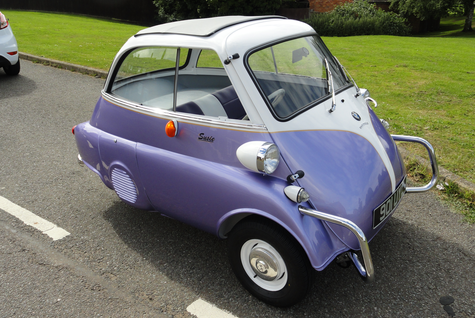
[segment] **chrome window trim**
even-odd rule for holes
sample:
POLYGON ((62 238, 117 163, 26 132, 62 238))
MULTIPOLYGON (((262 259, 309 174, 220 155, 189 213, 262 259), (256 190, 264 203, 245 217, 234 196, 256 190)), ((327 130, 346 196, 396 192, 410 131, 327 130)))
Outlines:
POLYGON ((234 119, 225 120, 208 116, 176 112, 141 105, 134 102, 125 100, 114 96, 108 93, 104 90, 102 90, 102 97, 107 101, 114 105, 147 115, 167 119, 175 119, 179 121, 184 121, 189 123, 198 124, 209 126, 217 126, 228 129, 251 130, 261 132, 267 132, 267 127, 263 124, 255 124, 245 120, 232 120, 234 119))

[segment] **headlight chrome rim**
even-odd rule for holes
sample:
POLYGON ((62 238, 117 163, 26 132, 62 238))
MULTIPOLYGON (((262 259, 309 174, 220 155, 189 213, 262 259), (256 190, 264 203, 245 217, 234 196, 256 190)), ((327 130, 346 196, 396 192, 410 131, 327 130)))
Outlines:
POLYGON ((275 144, 269 142, 265 142, 260 148, 257 154, 257 169, 261 172, 265 174, 272 174, 277 168, 279 164, 280 160, 280 152, 278 148, 275 144))

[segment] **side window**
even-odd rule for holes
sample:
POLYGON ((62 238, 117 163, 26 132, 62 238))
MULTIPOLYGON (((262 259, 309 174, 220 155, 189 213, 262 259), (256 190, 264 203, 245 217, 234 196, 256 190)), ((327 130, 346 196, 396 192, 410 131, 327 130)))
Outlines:
POLYGON ((240 120, 246 117, 246 113, 232 85, 216 52, 212 50, 203 49, 197 54, 196 69, 192 74, 185 69, 180 72, 178 79, 178 85, 177 104, 176 111, 198 115, 211 116, 220 118, 225 120, 230 119, 240 120))
MULTIPOLYGON (((112 84, 111 93, 117 96, 125 99, 145 106, 163 108, 165 109, 170 108, 173 94, 175 68, 178 48, 160 47, 141 47, 130 52, 123 60, 117 72, 112 84)), ((180 49, 180 68, 186 65, 189 49, 180 49)))
POLYGON ((212 50, 165 47, 143 47, 131 51, 123 60, 112 83, 110 93, 126 100, 148 107, 196 115, 217 117, 223 120, 231 119, 240 120, 247 117, 243 107, 216 52, 212 50))
MULTIPOLYGON (((136 49, 129 53, 122 63, 116 76, 114 83, 128 77, 145 74, 166 69, 174 69, 176 61, 177 48, 157 47, 145 47, 136 49)), ((186 56, 189 51, 185 49, 180 51, 180 67, 182 67, 186 61, 186 56)))
POLYGON ((223 66, 219 57, 213 50, 207 50, 203 49, 200 53, 197 64, 198 69, 199 68, 223 68, 223 66))

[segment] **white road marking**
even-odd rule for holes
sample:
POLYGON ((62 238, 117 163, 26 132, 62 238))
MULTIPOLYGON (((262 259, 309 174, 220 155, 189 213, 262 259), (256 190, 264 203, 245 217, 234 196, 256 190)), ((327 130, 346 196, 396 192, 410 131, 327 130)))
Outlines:
POLYGON ((237 317, 220 309, 213 305, 201 299, 200 298, 187 307, 187 311, 192 314, 200 318, 237 318, 237 317))
POLYGON ((48 235, 55 241, 63 238, 70 234, 70 233, 65 230, 46 220, 23 208, 8 200, 0 196, 0 209, 1 209, 23 221, 25 224, 33 227, 39 230, 44 234, 48 235))

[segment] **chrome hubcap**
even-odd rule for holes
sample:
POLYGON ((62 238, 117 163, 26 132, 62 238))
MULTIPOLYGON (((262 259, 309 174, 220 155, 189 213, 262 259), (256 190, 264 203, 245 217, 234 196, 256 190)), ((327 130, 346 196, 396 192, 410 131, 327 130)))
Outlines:
POLYGON ((274 247, 265 241, 258 239, 250 239, 243 244, 240 252, 241 262, 243 268, 250 279, 258 286, 268 291, 278 291, 285 287, 288 281, 287 267, 282 257, 274 247))
POLYGON ((251 251, 249 255, 249 260, 252 270, 261 278, 267 281, 271 281, 278 278, 279 272, 279 267, 278 262, 275 256, 269 251, 263 248, 259 247, 254 247, 251 251))

